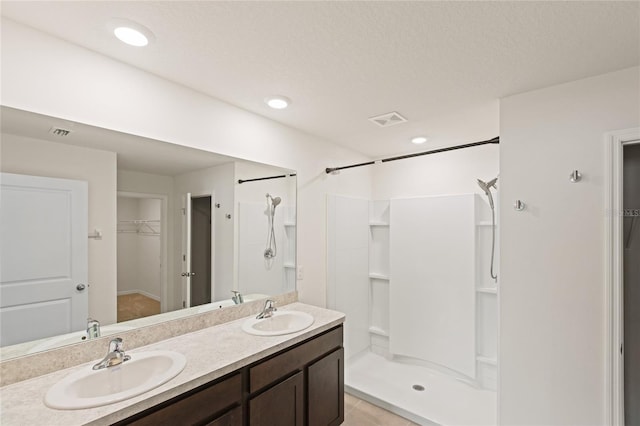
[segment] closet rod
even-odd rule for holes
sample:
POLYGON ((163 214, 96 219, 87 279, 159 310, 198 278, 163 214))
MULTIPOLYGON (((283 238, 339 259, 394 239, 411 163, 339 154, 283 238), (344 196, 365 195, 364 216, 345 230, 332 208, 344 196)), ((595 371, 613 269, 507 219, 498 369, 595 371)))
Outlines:
POLYGON ((274 176, 258 178, 248 179, 244 180, 240 179, 238 180, 238 184, 241 184, 247 182, 259 181, 273 179, 292 177, 296 176, 295 172, 294 174, 289 174, 274 176))
POLYGON ((461 149, 488 144, 499 144, 499 137, 495 137, 491 139, 483 141, 470 143, 461 145, 443 148, 422 152, 410 154, 378 160, 355 164, 346 166, 330 168, 326 168, 325 171, 328 174, 339 172, 340 170, 376 164, 377 163, 383 163, 426 155, 461 149))

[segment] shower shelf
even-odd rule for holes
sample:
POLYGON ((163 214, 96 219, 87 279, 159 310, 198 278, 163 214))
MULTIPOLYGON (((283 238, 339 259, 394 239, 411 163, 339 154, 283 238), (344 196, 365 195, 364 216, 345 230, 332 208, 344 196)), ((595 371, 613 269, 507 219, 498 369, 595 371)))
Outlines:
POLYGON ((388 227, 390 223, 386 222, 371 221, 370 223, 369 221, 369 226, 375 227, 374 226, 384 227, 388 227))
POLYGON ((486 364, 497 366, 497 360, 498 359, 489 357, 481 356, 476 356, 476 360, 479 362, 486 364))
POLYGON ((369 330, 369 333, 385 337, 389 337, 389 333, 386 331, 378 327, 372 326, 370 326, 368 332, 369 330))
POLYGON ((295 264, 290 264, 287 263, 283 264, 283 267, 286 268, 294 269, 296 268, 295 264))
POLYGON ((476 291, 480 293, 493 294, 497 294, 497 288, 489 287, 486 287, 482 288, 477 288, 476 291))
POLYGON ((391 278, 387 275, 378 273, 369 273, 369 278, 378 280, 389 281, 390 279, 391 278))
POLYGON ((476 223, 476 226, 491 226, 493 225, 491 221, 483 221, 476 223))
POLYGON ((294 222, 284 222, 284 226, 287 227, 295 227, 296 225, 296 223, 294 222))

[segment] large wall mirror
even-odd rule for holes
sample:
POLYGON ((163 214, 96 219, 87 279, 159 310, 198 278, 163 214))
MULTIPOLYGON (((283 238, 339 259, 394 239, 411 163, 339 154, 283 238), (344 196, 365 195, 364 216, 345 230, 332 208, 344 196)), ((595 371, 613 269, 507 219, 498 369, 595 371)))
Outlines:
POLYGON ((182 316, 200 313, 295 290, 296 218, 296 184, 295 171, 252 162, 15 109, 2 106, 2 138, 0 148, 0 316, 1 357, 5 359, 78 342, 95 337, 99 328, 100 335, 112 334, 182 316))

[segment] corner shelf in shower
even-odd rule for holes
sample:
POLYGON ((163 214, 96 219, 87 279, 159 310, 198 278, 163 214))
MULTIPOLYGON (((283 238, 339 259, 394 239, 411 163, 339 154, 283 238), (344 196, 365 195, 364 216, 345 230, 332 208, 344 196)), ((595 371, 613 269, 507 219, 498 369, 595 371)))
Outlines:
POLYGON ((282 267, 287 268, 294 269, 296 268, 295 264, 286 263, 282 265, 284 266, 282 267))
POLYGON ((286 227, 295 227, 296 225, 296 223, 294 222, 284 222, 283 226, 284 225, 286 227))
POLYGON ((370 221, 369 224, 370 227, 389 227, 389 223, 387 222, 374 221, 370 221))
POLYGON ((490 221, 481 221, 476 223, 476 226, 493 226, 493 223, 490 221))
POLYGON ((477 361, 482 363, 491 365, 496 366, 497 366, 497 359, 495 358, 483 356, 479 356, 480 355, 476 356, 476 358, 477 361))
POLYGON ((369 333, 385 337, 389 337, 389 333, 381 328, 374 326, 370 326, 368 330, 370 332, 369 333))
POLYGON ((480 293, 491 294, 497 295, 497 288, 489 287, 485 287, 481 288, 477 288, 476 291, 480 293))
POLYGON ((369 278, 384 281, 389 281, 390 279, 390 277, 388 275, 377 273, 370 272, 369 274, 369 278))

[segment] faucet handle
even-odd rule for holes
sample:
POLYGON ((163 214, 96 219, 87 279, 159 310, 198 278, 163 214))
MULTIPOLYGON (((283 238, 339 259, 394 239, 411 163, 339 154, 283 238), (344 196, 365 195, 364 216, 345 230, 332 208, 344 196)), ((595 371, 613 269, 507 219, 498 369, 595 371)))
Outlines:
POLYGON ((269 299, 267 299, 264 307, 266 309, 277 310, 277 308, 275 306, 276 303, 275 300, 269 299))
POLYGON ((123 347, 123 339, 118 337, 113 339, 112 339, 109 344, 109 348, 108 352, 124 352, 123 347))

